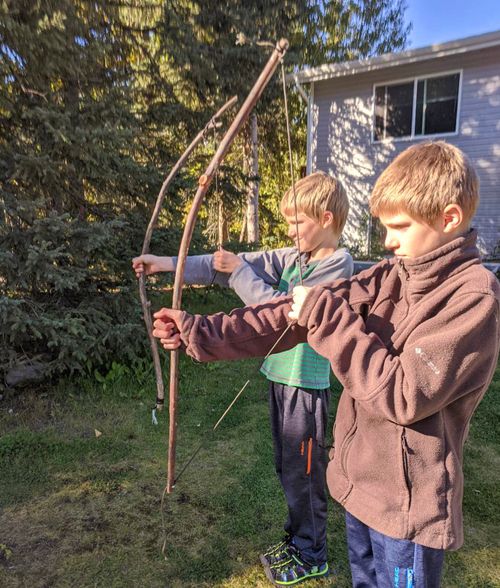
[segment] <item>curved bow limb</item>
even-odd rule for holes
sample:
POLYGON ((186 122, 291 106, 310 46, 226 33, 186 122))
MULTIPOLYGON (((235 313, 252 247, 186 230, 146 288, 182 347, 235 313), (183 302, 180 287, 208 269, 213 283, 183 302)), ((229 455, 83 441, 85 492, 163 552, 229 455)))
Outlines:
MULTIPOLYGON (((269 59, 231 125, 220 143, 216 152, 204 173, 200 176, 198 188, 186 221, 179 251, 174 284, 172 308, 180 310, 181 304, 185 264, 198 212, 215 173, 239 131, 246 121, 285 54, 289 45, 287 39, 281 39, 276 45, 269 59)), ((166 492, 171 493, 175 483, 175 467, 176 451, 178 380, 179 351, 171 351, 170 364, 169 417, 169 436, 167 481, 166 492)))
MULTIPOLYGON (((160 212, 162 208, 166 193, 171 183, 188 158, 200 142, 206 137, 208 133, 218 125, 218 119, 231 107, 237 102, 237 97, 233 96, 215 113, 186 149, 171 170, 169 174, 163 183, 157 198, 156 202, 145 236, 141 252, 141 255, 148 254, 153 231, 156 226, 160 212)), ((139 279, 139 291, 144 320, 146 327, 150 344, 153 360, 157 386, 156 405, 156 410, 162 410, 164 403, 164 386, 160 358, 158 350, 157 340, 152 335, 152 320, 150 310, 151 304, 147 298, 145 278, 143 273, 139 279)))

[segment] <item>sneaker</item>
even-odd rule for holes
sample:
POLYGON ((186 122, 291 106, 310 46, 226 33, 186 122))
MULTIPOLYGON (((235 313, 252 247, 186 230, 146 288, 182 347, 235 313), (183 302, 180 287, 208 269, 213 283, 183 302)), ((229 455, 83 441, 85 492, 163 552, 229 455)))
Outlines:
POLYGON ((277 586, 291 586, 307 580, 323 578, 328 576, 329 572, 329 567, 327 561, 320 565, 311 565, 301 560, 297 553, 293 553, 291 557, 291 561, 279 566, 266 569, 266 575, 271 582, 277 586))
POLYGON ((292 547, 292 536, 287 534, 281 541, 269 547, 267 551, 260 555, 260 561, 265 568, 283 564, 291 560, 290 551, 292 547))

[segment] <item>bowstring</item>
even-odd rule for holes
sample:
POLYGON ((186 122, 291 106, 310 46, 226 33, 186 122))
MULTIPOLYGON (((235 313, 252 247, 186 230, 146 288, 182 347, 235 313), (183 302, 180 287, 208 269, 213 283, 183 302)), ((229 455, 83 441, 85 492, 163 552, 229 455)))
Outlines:
MULTIPOLYGON (((217 207, 220 208, 220 204, 222 198, 219 192, 219 170, 220 166, 218 166, 215 172, 214 185, 216 200, 217 207)), ((218 137, 216 128, 214 126, 214 133, 213 137, 214 143, 214 148, 215 150, 218 143, 218 137)), ((218 233, 219 226, 217 226, 217 235, 218 247, 221 247, 222 243, 222 235, 218 233)), ((218 214, 217 216, 217 221, 219 222, 218 214)))
MULTIPOLYGON (((216 203, 218 207, 219 212, 222 212, 220 207, 221 199, 222 198, 219 192, 219 166, 217 166, 214 179, 215 181, 215 187, 216 203)), ((217 230, 217 246, 220 252, 222 248, 222 235, 218 233, 219 224, 217 230)), ((213 286, 218 273, 215 269, 212 278, 209 284, 209 289, 213 286)), ((217 144, 217 132, 214 126, 214 146, 218 145, 217 144)), ((217 223, 219 223, 219 218, 217 214, 217 223)), ((208 288, 207 291, 208 294, 208 288)))
POLYGON ((294 205, 294 213, 296 229, 296 241, 298 253, 298 265, 300 286, 303 286, 302 258, 298 228, 298 217, 297 198, 294 174, 293 158, 291 144, 291 137, 289 115, 284 66, 283 60, 281 60, 281 66, 282 80, 284 103, 287 137, 290 172, 294 205))

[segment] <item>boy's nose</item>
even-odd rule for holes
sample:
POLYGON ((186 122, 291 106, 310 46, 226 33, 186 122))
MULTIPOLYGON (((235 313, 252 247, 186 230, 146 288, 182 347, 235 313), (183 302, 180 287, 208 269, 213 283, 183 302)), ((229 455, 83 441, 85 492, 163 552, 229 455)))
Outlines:
POLYGON ((385 241, 384 245, 386 249, 390 250, 394 250, 398 248, 399 244, 395 238, 390 236, 391 235, 387 235, 385 241))

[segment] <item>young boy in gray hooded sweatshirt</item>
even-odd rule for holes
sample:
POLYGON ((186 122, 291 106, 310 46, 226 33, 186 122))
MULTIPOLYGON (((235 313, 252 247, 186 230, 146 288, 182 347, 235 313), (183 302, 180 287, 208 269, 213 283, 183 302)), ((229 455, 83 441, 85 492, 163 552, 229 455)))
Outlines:
MULTIPOLYGON (((370 201, 371 210, 388 230, 384 245, 395 254, 354 277, 311 288, 296 287, 292 298, 205 318, 163 308, 156 315, 154 334, 168 350, 182 345, 188 354, 202 361, 258 356, 284 331, 290 320, 296 321, 279 343, 282 350, 306 340, 317 353, 329 358, 334 373, 344 387, 337 411, 334 443, 327 472, 329 492, 346 510, 347 539, 354 587, 439 588, 445 550, 459 549, 463 542, 462 498, 464 485, 462 459, 471 417, 491 382, 498 357, 500 285, 494 275, 482 266, 476 245, 477 233, 469 227, 479 200, 477 175, 468 159, 458 148, 443 142, 415 144, 397 156, 376 182, 370 201)), ((285 586, 287 578, 280 578, 274 583, 285 586)))
MULTIPOLYGON (((261 561, 270 577, 277 567, 294 575, 294 584, 308 578, 328 575, 326 536, 327 513, 325 432, 328 416, 330 373, 329 361, 315 352, 305 341, 289 350, 271 355, 260 369, 269 381, 269 402, 276 471, 284 492, 288 508, 288 517, 284 527, 286 536, 261 554, 261 561)), ((317 172, 300 180, 284 194, 280 207, 289 228, 289 234, 297 247, 235 255, 222 250, 210 255, 188 257, 185 268, 185 282, 195 284, 218 284, 231 287, 246 304, 261 303, 287 296, 300 281, 309 286, 351 276, 353 271, 352 257, 344 250, 337 247, 348 213, 348 198, 339 181, 323 172, 317 172)), ((175 271, 177 258, 142 255, 131 262, 138 276, 143 272, 175 271)))

